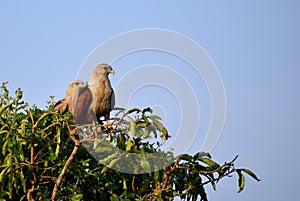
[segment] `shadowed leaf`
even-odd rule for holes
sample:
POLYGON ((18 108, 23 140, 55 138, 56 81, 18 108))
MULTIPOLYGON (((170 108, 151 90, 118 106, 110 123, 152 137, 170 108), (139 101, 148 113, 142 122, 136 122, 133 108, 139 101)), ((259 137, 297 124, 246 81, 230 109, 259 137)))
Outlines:
POLYGON ((257 182, 261 181, 253 172, 247 169, 244 168, 240 170, 246 173, 257 181, 259 181, 257 182))
POLYGON ((239 176, 238 181, 239 188, 238 193, 239 193, 244 189, 245 185, 245 178, 243 174, 242 175, 241 170, 237 170, 238 176, 239 176))

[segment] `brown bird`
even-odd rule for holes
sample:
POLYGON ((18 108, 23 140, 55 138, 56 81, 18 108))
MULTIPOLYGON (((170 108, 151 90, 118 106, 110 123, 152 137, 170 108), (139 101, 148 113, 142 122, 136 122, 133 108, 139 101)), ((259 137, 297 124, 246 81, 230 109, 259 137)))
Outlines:
POLYGON ((85 85, 83 81, 77 80, 73 80, 68 86, 66 93, 64 98, 58 101, 54 106, 54 110, 61 114, 63 114, 67 112, 71 112, 73 114, 74 103, 76 102, 79 92, 85 85))
POLYGON ((105 117, 105 120, 109 120, 111 110, 112 110, 115 104, 115 97, 114 92, 111 86, 110 81, 108 78, 109 73, 113 74, 115 73, 111 66, 107 64, 100 64, 95 67, 91 75, 90 80, 88 86, 85 87, 79 92, 77 100, 74 104, 74 112, 73 116, 76 124, 80 125, 92 123, 97 121, 100 125, 104 123, 100 120, 101 117, 105 117))

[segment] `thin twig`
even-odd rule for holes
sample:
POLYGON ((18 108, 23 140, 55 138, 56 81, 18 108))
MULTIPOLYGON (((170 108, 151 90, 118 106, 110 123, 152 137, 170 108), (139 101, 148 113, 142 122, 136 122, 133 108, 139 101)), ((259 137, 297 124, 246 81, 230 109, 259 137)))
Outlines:
POLYGON ((223 165, 222 165, 215 169, 210 171, 205 171, 201 170, 199 171, 195 171, 194 169, 187 167, 183 166, 179 166, 176 168, 180 169, 184 169, 193 171, 194 173, 201 174, 205 175, 215 173, 219 171, 225 167, 226 166, 232 166, 232 165, 234 162, 238 157, 238 156, 239 155, 235 156, 233 160, 227 163, 226 161, 223 165))
POLYGON ((168 185, 170 175, 176 168, 176 167, 180 160, 181 159, 177 158, 171 170, 167 171, 165 171, 165 175, 166 173, 165 177, 164 182, 162 186, 162 190, 166 189, 167 183, 168 185))
POLYGON ((221 175, 218 177, 211 180, 209 180, 205 182, 204 182, 200 185, 203 186, 207 184, 212 182, 213 181, 218 181, 222 178, 229 175, 237 170, 233 168, 234 169, 232 169, 226 173, 221 175))
POLYGON ((44 132, 50 128, 54 126, 59 125, 59 123, 53 123, 51 124, 42 130, 41 132, 44 132))
POLYGON ((149 198, 149 200, 154 201, 158 199, 155 197, 154 197, 150 199, 149 197, 153 196, 158 190, 165 191, 168 183, 169 182, 170 174, 177 169, 184 169, 193 171, 193 173, 198 174, 206 175, 218 172, 225 167, 228 166, 232 167, 232 169, 225 173, 220 175, 217 178, 211 179, 200 184, 199 186, 203 186, 214 181, 218 181, 224 177, 228 176, 237 170, 233 167, 235 161, 238 157, 238 155, 234 157, 232 161, 228 162, 225 162, 225 163, 214 170, 210 171, 195 171, 192 169, 188 167, 182 166, 178 166, 178 163, 181 161, 179 160, 181 159, 177 158, 173 166, 170 171, 165 171, 165 177, 161 189, 157 189, 157 188, 151 193, 144 196, 145 199, 149 198))

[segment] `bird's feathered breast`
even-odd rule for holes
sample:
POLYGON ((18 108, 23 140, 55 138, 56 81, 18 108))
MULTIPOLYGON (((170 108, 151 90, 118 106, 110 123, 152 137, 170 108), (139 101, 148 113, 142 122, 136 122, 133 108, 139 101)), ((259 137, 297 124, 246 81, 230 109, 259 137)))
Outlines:
POLYGON ((91 91, 93 96, 93 99, 91 107, 94 112, 98 115, 104 115, 109 112, 111 111, 112 107, 111 101, 113 92, 113 90, 111 87, 110 81, 106 78, 107 79, 102 79, 97 82, 92 83, 90 86, 91 91))

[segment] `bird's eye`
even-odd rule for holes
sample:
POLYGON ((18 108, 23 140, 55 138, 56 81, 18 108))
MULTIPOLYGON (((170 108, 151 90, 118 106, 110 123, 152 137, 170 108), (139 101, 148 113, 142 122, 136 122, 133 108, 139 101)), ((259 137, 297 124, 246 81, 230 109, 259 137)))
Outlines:
POLYGON ((108 70, 108 67, 106 66, 102 68, 106 71, 108 70))

